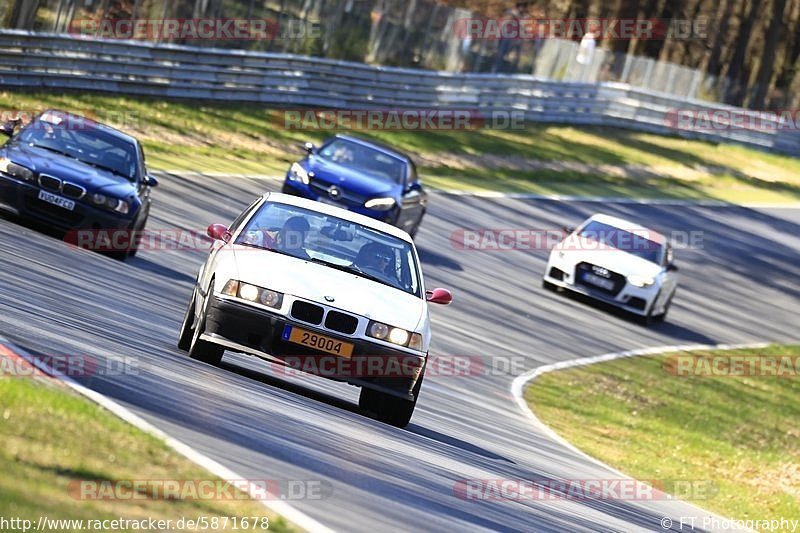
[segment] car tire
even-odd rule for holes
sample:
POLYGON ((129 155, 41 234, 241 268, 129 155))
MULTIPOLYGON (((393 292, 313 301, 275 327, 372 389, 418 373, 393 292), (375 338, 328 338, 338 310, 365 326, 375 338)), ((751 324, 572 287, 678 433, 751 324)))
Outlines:
POLYGON ((194 331, 192 327, 194 320, 196 296, 196 289, 194 289, 191 296, 181 327, 177 345, 180 350, 188 351, 191 345, 194 331))
POLYGON ((413 390, 414 400, 408 400, 366 388, 362 388, 359 400, 359 407, 368 411, 375 413, 376 419, 384 423, 400 428, 405 428, 409 423, 413 415, 423 380, 422 374, 417 381, 413 390))
POLYGON ((416 235, 418 231, 422 221, 425 214, 425 211, 423 210, 420 216, 414 225, 408 232, 412 239, 415 239, 416 235))
POLYGON ((220 364, 224 352, 224 348, 213 343, 204 340, 200 338, 205 329, 205 325, 208 309, 208 305, 212 297, 211 292, 213 285, 213 280, 209 287, 209 295, 204 299, 203 310, 199 316, 199 320, 197 325, 193 332, 189 350, 189 357, 215 366, 220 364))
POLYGON ((139 247, 139 243, 140 241, 135 238, 136 233, 143 231, 144 227, 144 223, 141 228, 137 230, 135 228, 132 232, 132 236, 133 242, 129 246, 127 253, 127 259, 134 258, 137 254, 139 247))
POLYGON ((664 306, 663 312, 653 317, 653 323, 661 323, 665 322, 668 312, 670 308, 673 297, 674 297, 675 291, 673 290, 664 306))
MULTIPOLYGON (((134 238, 133 244, 129 244, 127 249, 123 251, 119 251, 109 252, 109 256, 117 260, 121 261, 125 261, 126 259, 135 257, 138 251, 138 246, 134 238)), ((132 237, 135 235, 136 229, 132 222, 130 227, 125 231, 128 231, 132 237)), ((144 223, 141 228, 144 229, 144 223)))
MULTIPOLYGON (((642 320, 644 325, 649 327, 655 324, 663 323, 664 322, 671 303, 672 297, 674 294, 674 290, 672 294, 664 305, 664 309, 661 313, 657 314, 653 314, 655 304, 648 312, 646 316, 644 316, 642 320)), ((660 295, 660 291, 654 299, 654 304, 658 299, 660 295)))

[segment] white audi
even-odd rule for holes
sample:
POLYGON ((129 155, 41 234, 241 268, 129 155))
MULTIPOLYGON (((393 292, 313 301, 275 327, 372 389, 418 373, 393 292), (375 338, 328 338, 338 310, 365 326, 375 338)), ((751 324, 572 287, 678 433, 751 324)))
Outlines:
POLYGON ((359 405, 384 422, 404 428, 411 419, 422 383, 431 337, 428 303, 450 304, 452 297, 446 289, 425 290, 418 254, 409 234, 388 224, 332 206, 284 194, 272 193, 262 196, 240 214, 229 227, 215 223, 207 229, 213 241, 207 261, 202 265, 181 328, 178 345, 193 358, 215 365, 221 361, 224 349, 254 355, 302 372, 306 372, 361 386, 359 405))
POLYGON ((665 319, 677 288, 677 267, 673 262, 673 251, 669 242, 659 233, 623 219, 602 214, 595 214, 575 229, 566 229, 567 236, 551 250, 543 279, 543 286, 549 289, 564 288, 624 309, 629 312, 644 317, 646 323, 660 322, 665 319))

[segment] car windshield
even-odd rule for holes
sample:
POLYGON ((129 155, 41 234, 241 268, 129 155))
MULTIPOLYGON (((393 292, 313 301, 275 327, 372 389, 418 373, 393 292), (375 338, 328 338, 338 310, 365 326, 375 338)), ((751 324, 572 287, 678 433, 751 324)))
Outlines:
POLYGON ((319 150, 316 155, 332 162, 354 168, 397 184, 403 183, 406 171, 406 162, 399 158, 387 154, 380 150, 344 139, 334 139, 319 150))
POLYGON ((24 143, 64 155, 113 173, 132 181, 136 179, 138 162, 136 146, 132 143, 105 132, 79 117, 52 120, 37 119, 23 129, 20 133, 19 140, 24 143))
POLYGON ((621 250, 646 260, 657 264, 661 263, 663 248, 662 244, 648 238, 655 233, 644 228, 633 231, 628 231, 594 220, 584 226, 580 231, 578 236, 590 239, 615 249, 621 250))
POLYGON ((356 223, 314 211, 276 202, 265 202, 250 219, 237 238, 236 244, 261 248, 322 264, 328 267, 352 273, 420 297, 420 286, 415 253, 411 244, 401 239, 356 223))

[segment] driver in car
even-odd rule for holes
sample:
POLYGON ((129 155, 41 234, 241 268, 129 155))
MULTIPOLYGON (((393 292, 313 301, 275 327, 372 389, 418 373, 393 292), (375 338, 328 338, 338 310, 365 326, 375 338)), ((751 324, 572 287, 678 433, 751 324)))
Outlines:
POLYGON ((355 263, 359 268, 367 273, 374 275, 391 282, 396 282, 395 276, 392 275, 391 269, 394 255, 391 249, 387 246, 379 243, 371 242, 362 246, 357 255, 355 263))
POLYGON ((308 221, 303 216, 292 216, 286 220, 279 231, 270 230, 259 226, 242 233, 241 242, 263 248, 281 250, 291 255, 303 259, 311 259, 305 248, 305 240, 310 229, 308 221))
POLYGON ((305 248, 305 240, 310 228, 308 221, 303 216, 294 216, 287 219, 280 231, 277 234, 275 241, 274 248, 288 253, 296 257, 304 259, 311 259, 305 248))

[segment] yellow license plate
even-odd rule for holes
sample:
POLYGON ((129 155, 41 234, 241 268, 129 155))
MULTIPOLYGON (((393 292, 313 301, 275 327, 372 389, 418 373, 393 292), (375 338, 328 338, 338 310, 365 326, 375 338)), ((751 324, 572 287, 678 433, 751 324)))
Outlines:
POLYGON ((282 338, 290 342, 312 348, 321 351, 344 357, 351 357, 353 351, 354 345, 337 339, 295 327, 286 325, 282 337, 282 338))

